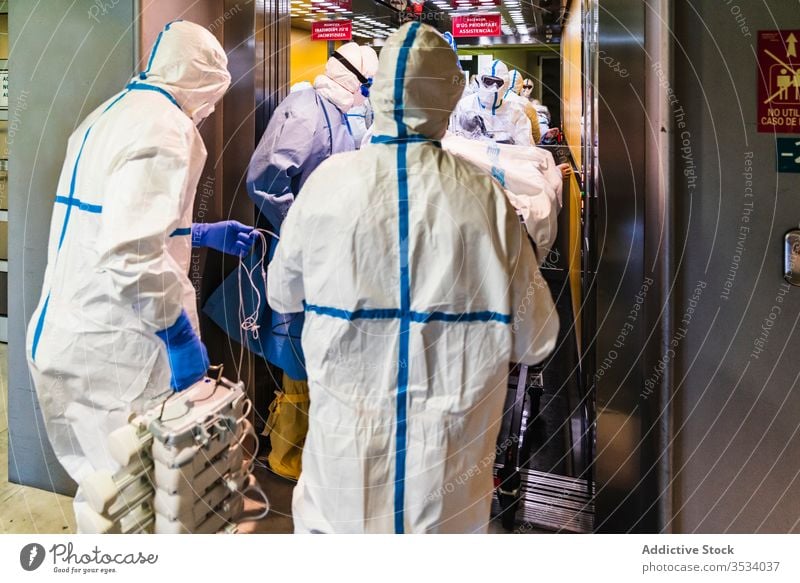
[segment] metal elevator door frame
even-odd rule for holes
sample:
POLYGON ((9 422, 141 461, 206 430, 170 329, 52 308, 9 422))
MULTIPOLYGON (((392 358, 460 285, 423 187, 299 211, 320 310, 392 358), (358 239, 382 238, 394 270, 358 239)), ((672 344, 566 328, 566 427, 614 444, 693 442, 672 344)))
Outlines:
POLYGON ((585 28, 584 67, 594 79, 588 79, 584 102, 588 133, 584 145, 587 164, 587 212, 596 218, 594 230, 586 230, 584 240, 587 265, 587 315, 596 327, 583 338, 589 355, 585 377, 596 397, 596 452, 594 465, 596 482, 596 532, 659 532, 670 512, 671 375, 672 363, 667 361, 658 375, 654 375, 672 333, 670 290, 674 278, 672 262, 672 195, 670 191, 671 151, 671 126, 667 95, 671 80, 671 1, 665 0, 634 2, 627 0, 585 0, 597 18, 585 28))

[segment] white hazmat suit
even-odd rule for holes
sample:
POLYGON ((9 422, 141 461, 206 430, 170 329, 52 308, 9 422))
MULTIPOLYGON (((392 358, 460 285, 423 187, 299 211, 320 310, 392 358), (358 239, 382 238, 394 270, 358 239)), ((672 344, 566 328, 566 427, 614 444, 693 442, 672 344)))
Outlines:
POLYGON ((555 344, 558 322, 550 293, 539 272, 532 247, 501 186, 488 174, 443 150, 439 144, 461 91, 456 56, 442 36, 429 26, 411 22, 389 37, 381 52, 379 70, 371 95, 376 118, 371 146, 329 158, 311 175, 283 223, 281 240, 268 272, 268 300, 273 309, 286 313, 305 309, 306 319, 302 334, 311 398, 308 435, 303 454, 303 471, 293 494, 295 532, 362 533, 483 532, 488 525, 493 484, 492 470, 510 360, 531 364, 543 361, 555 344))
POLYGON ((472 140, 449 133, 441 142, 445 150, 471 162, 496 178, 506 190, 507 197, 520 216, 531 239, 535 243, 537 256, 540 265, 546 258, 555 240, 557 233, 557 218, 562 205, 563 178, 550 152, 536 147, 524 147, 472 140))
POLYGON ((456 107, 451 118, 451 131, 459 135, 473 139, 487 139, 498 142, 527 146, 533 145, 530 122, 521 105, 505 98, 509 85, 509 72, 507 67, 502 61, 494 60, 480 72, 478 77, 479 85, 475 93, 462 97, 456 107), (484 81, 485 77, 502 79, 502 86, 485 87, 484 81))
POLYGON ((192 213, 195 193, 207 152, 195 124, 210 114, 230 84, 226 54, 214 36, 201 26, 177 20, 167 25, 157 38, 145 70, 131 80, 127 87, 94 110, 71 135, 58 185, 52 217, 47 263, 41 298, 28 327, 27 341, 29 365, 51 442, 57 456, 71 477, 79 483, 90 473, 100 469, 117 470, 106 446, 108 433, 125 424, 132 412, 141 412, 170 393, 171 369, 166 345, 155 333, 168 329, 186 314, 197 332, 195 292, 188 275, 191 252, 192 213))

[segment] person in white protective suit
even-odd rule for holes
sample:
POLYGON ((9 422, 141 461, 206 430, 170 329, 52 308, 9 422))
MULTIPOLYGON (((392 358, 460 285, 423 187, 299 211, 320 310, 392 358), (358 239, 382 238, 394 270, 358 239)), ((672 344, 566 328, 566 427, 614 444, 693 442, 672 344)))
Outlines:
MULTIPOLYGON (((251 158, 247 176, 248 194, 273 231, 280 235, 283 220, 307 178, 324 160, 337 153, 355 150, 362 142, 357 142, 347 114, 354 107, 365 103, 379 61, 373 48, 350 42, 339 47, 326 62, 325 73, 316 77, 312 87, 291 93, 277 107, 251 158)), ((301 458, 308 404, 308 389, 300 339, 304 315, 272 312, 264 307, 254 316, 259 329, 258 342, 248 342, 248 346, 284 372, 281 387, 271 405, 265 434, 270 436, 271 450, 267 461, 271 472, 295 480, 301 472, 301 458)), ((240 274, 234 272, 209 300, 203 310, 233 339, 241 342, 242 334, 239 301, 232 302, 225 290, 238 287, 240 274)), ((271 257, 278 242, 271 238, 269 252, 271 257)))
POLYGON ((521 95, 523 88, 523 78, 519 71, 512 69, 509 73, 509 87, 505 94, 504 99, 516 104, 522 108, 529 121, 531 130, 531 140, 533 145, 539 144, 541 137, 539 127, 537 111, 531 102, 526 98, 521 95))
POLYGON ((459 73, 455 54, 435 28, 410 22, 386 39, 372 93, 374 133, 369 147, 330 158, 311 175, 283 223, 281 240, 268 272, 268 301, 275 310, 289 312, 305 309, 306 319, 302 335, 311 395, 309 430, 303 454, 303 472, 293 494, 295 532, 360 533, 484 532, 488 525, 493 484, 492 466, 505 396, 510 361, 532 364, 542 361, 554 348, 559 322, 548 287, 539 273, 533 248, 498 182, 477 167, 442 150, 439 144, 462 89, 451 81, 459 73))
POLYGON ((371 105, 368 99, 362 103, 354 106, 346 114, 348 122, 353 138, 356 150, 360 148, 367 138, 374 117, 371 105))
POLYGON ((501 61, 495 60, 482 69, 478 77, 479 86, 475 93, 461 98, 451 116, 450 129, 453 133, 473 139, 488 139, 496 142, 527 146, 532 145, 532 132, 529 121, 523 108, 517 103, 505 98, 509 85, 509 74, 507 66, 501 61))
MULTIPOLYGON (((133 78, 127 86, 92 112, 70 136, 53 209, 46 269, 41 298, 28 327, 26 352, 50 440, 59 460, 76 483, 99 469, 114 471, 119 468, 106 448, 108 434, 127 423, 130 414, 143 412, 174 391, 185 389, 204 376, 209 363, 206 350, 199 338, 194 289, 188 275, 192 244, 242 255, 248 251, 254 238, 250 228, 232 221, 215 224, 192 224, 194 195, 207 154, 196 124, 209 115, 230 84, 226 54, 214 36, 200 25, 175 20, 159 34, 145 70, 133 78)), ((75 510, 83 500, 79 487, 75 510)))
POLYGON ((523 86, 520 95, 530 101, 534 100, 533 99, 533 95, 534 85, 532 79, 526 78, 523 82, 523 86))

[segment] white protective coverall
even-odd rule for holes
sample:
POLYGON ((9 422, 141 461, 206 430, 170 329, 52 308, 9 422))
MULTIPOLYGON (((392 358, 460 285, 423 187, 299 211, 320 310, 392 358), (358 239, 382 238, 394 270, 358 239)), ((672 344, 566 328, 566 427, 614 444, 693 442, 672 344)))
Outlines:
POLYGON ((541 148, 510 145, 468 139, 449 133, 441 142, 445 150, 473 163, 496 178, 506 190, 506 195, 523 220, 527 231, 536 246, 536 253, 540 265, 546 258, 557 236, 557 217, 562 205, 563 177, 551 153, 541 148))
POLYGON ((41 298, 28 327, 27 342, 29 364, 50 440, 58 458, 72 478, 80 483, 93 470, 118 468, 106 449, 108 433, 125 424, 132 412, 143 412, 170 392, 170 367, 164 342, 155 334, 172 326, 184 309, 198 331, 194 289, 189 278, 192 215, 195 193, 207 152, 195 124, 211 113, 230 84, 226 54, 216 38, 201 26, 183 20, 168 24, 157 38, 145 70, 131 80, 125 89, 96 108, 71 135, 57 189, 51 224, 47 263, 41 298))
POLYGON ((450 126, 451 132, 473 139, 488 139, 494 141, 526 146, 533 145, 530 122, 522 106, 514 101, 505 99, 509 86, 509 72, 507 67, 502 61, 494 60, 480 71, 478 77, 479 85, 475 93, 467 95, 461 98, 452 114, 450 126), (482 80, 484 76, 497 77, 504 81, 500 88, 488 88, 483 85, 482 80))
POLYGON ((280 312, 307 311, 302 336, 310 387, 309 431, 303 454, 303 471, 293 494, 295 532, 362 533, 483 532, 488 525, 493 484, 492 470, 510 360, 530 364, 541 362, 553 349, 559 324, 549 289, 539 272, 531 244, 498 182, 475 166, 444 151, 439 144, 462 88, 452 81, 459 73, 454 52, 438 32, 426 25, 411 22, 389 37, 381 52, 379 70, 371 95, 375 116, 371 146, 329 158, 311 175, 285 219, 278 249, 268 271, 268 300, 280 312))
POLYGON ((524 81, 522 76, 519 71, 513 69, 509 71, 509 87, 506 92, 505 99, 518 105, 524 112, 530 123, 532 139, 532 143, 534 146, 541 141, 541 135, 540 131, 537 111, 531 102, 520 94, 523 90, 524 81))

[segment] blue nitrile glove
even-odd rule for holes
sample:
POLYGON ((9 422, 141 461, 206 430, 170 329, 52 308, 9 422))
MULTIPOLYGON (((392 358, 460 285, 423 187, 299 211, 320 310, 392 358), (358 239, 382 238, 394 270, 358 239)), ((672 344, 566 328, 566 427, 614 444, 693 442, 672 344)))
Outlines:
POLYGON ((211 223, 192 223, 192 247, 208 247, 231 255, 244 256, 249 253, 257 237, 257 232, 252 228, 234 220, 211 223))
POLYGON ((166 344, 171 372, 171 387, 177 392, 188 388, 204 377, 209 367, 209 361, 206 349, 202 342, 195 332, 184 309, 175 323, 167 329, 155 333, 166 344))

